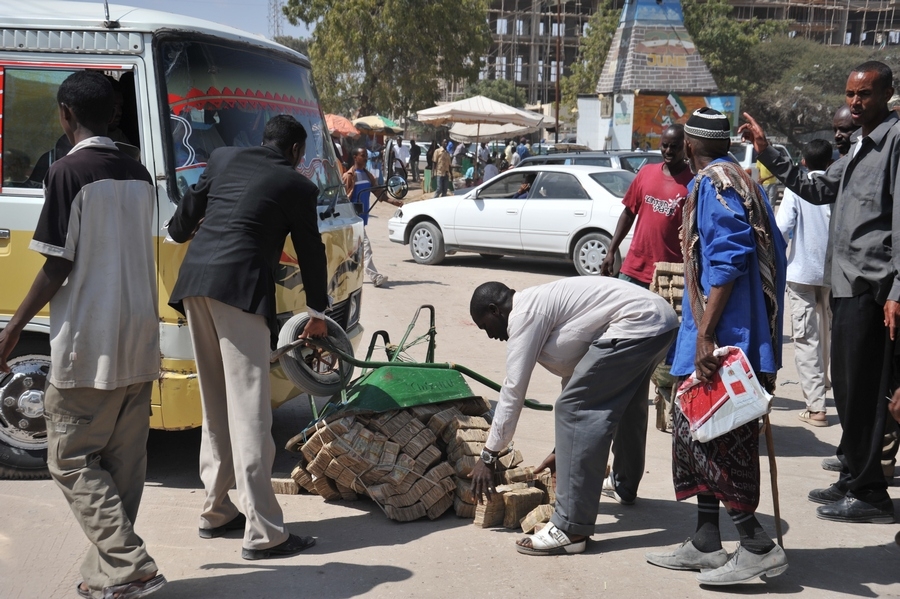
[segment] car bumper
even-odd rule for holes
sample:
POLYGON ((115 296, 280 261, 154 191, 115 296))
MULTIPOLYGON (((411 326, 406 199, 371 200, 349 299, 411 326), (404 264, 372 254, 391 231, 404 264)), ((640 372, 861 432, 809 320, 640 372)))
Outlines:
POLYGON ((392 218, 388 220, 388 226, 389 240, 395 243, 404 244, 405 242, 404 238, 407 224, 405 220, 392 218))

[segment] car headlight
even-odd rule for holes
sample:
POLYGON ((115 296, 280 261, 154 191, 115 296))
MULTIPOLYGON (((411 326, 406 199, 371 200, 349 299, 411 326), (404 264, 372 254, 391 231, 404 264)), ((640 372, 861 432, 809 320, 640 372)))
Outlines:
POLYGON ((347 330, 351 330, 359 321, 361 304, 362 290, 358 290, 352 294, 349 299, 347 323, 347 330))
POLYGON ((403 215, 402 208, 398 208, 393 215, 393 218, 402 218, 403 215))

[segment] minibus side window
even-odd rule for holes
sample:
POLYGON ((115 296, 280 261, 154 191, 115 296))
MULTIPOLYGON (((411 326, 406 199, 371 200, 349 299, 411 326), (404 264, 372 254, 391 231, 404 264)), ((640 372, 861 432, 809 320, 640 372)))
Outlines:
MULTIPOLYGON (((74 71, 61 69, 5 68, 3 75, 4 113, 2 117, 2 188, 41 189, 45 177, 52 163, 68 154, 72 147, 62 130, 59 120, 56 97, 59 86, 74 71)), ((115 71, 116 76, 108 75, 116 93, 117 112, 107 134, 121 149, 136 159, 140 159, 138 147, 139 141, 133 73, 115 71)))
POLYGON ((4 109, 2 117, 2 139, 3 143, 2 174, 3 188, 41 188, 44 177, 52 162, 68 153, 71 147, 62 131, 59 121, 56 95, 59 84, 74 71, 68 70, 47 69, 5 68, 4 73, 4 109))

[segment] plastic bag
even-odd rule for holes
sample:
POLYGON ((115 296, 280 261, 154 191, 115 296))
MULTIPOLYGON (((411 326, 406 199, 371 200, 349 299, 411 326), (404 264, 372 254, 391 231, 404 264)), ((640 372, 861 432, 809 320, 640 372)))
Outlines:
POLYGON ((769 413, 772 396, 765 391, 743 351, 739 347, 728 346, 715 349, 714 355, 724 358, 717 372, 708 383, 699 382, 694 371, 680 386, 676 395, 676 404, 689 421, 693 440, 705 443, 769 413))

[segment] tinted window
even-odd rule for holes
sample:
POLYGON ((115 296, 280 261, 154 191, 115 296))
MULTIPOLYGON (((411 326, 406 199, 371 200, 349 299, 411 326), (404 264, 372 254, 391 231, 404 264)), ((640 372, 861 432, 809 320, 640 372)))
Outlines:
POLYGON ((532 199, 590 199, 579 182, 576 177, 568 173, 562 173, 546 172, 541 175, 536 184, 535 189, 531 195, 532 199))
POLYGON ((612 166, 610 157, 580 157, 567 160, 567 164, 569 164, 609 167, 612 166))
POLYGON ((534 190, 531 195, 531 198, 551 200, 555 199, 562 200, 589 200, 590 198, 575 176, 568 173, 542 173, 540 179, 538 179, 534 190))
POLYGON ((661 155, 647 155, 645 156, 638 156, 622 157, 620 160, 620 167, 630 171, 636 173, 645 165, 659 163, 663 160, 661 155))
POLYGON ((612 172, 593 173, 589 176, 614 196, 618 198, 623 198, 636 174, 626 171, 610 171, 612 172))
MULTIPOLYGON (((56 95, 60 84, 74 71, 53 69, 22 69, 6 67, 2 100, 3 108, 2 122, 3 128, 2 181, 4 187, 41 189, 43 180, 51 164, 66 155, 71 147, 59 123, 56 95)), ((124 114, 135 115, 133 77, 130 72, 118 71, 107 71, 108 75, 114 82, 117 88, 117 111, 109 135, 114 141, 136 146, 139 140, 127 138, 122 130, 125 126, 124 114), (125 112, 125 103, 131 109, 125 112)), ((135 116, 129 122, 137 137, 137 120, 135 116)), ((139 159, 139 154, 131 154, 139 159)))
POLYGON ((517 172, 513 172, 492 182, 478 192, 477 197, 485 199, 511 198, 518 193, 521 186, 526 183, 532 183, 537 176, 537 172, 517 172))

